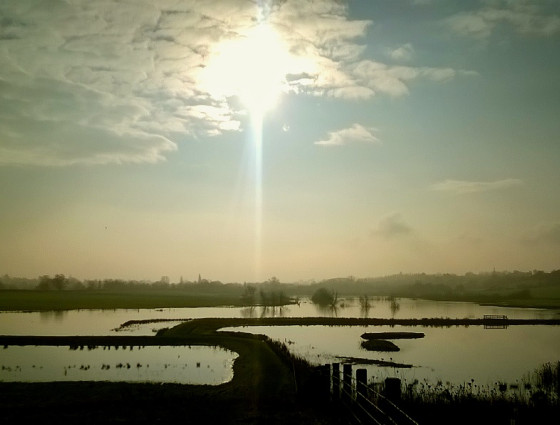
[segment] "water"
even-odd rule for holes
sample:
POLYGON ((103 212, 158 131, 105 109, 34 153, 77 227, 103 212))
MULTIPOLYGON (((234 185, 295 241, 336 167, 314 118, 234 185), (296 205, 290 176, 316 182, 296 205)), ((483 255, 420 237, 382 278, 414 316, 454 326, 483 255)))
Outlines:
POLYGON ((115 349, 115 347, 98 347, 94 349, 72 350, 67 347, 45 346, 11 346, 0 350, 0 381, 8 382, 89 381, 156 382, 217 385, 230 381, 233 376, 232 364, 238 354, 220 348, 192 346, 164 347, 152 346, 115 349))
MULTIPOLYGON (((401 327, 291 327, 244 327, 243 331, 267 334, 271 337, 287 343, 291 351, 317 364, 340 361, 339 356, 356 357, 410 364, 412 368, 380 367, 368 364, 369 376, 400 376, 408 380, 424 379, 461 383, 474 379, 478 382, 492 382, 502 380, 513 382, 546 362, 560 360, 560 326, 514 326, 504 330, 486 330, 479 326, 443 328, 401 327), (394 330, 423 332, 427 335, 422 339, 395 341, 402 351, 395 353, 378 353, 365 351, 360 346, 362 332, 394 330)), ((152 335, 159 329, 173 326, 187 319, 209 317, 359 317, 404 318, 442 317, 455 318, 480 318, 487 314, 503 314, 512 319, 542 319, 559 318, 559 310, 530 309, 483 306, 471 303, 400 299, 396 304, 380 299, 374 300, 370 309, 364 311, 355 299, 342 300, 343 306, 336 309, 320 308, 304 299, 299 305, 272 308, 254 307, 229 307, 116 310, 76 310, 60 312, 0 312, 0 335, 115 335, 121 332, 132 335, 152 335), (152 323, 129 326, 117 331, 120 325, 130 320, 144 320, 149 319, 175 319, 171 322, 152 323)), ((50 347, 10 347, 6 350, 0 349, 0 364, 15 368, 18 364, 4 360, 10 352, 31 359, 25 368, 31 367, 30 379, 55 379, 39 372, 37 359, 57 358, 60 364, 44 364, 42 370, 55 369, 59 371, 56 379, 61 379, 60 371, 66 369, 65 381, 86 376, 78 366, 89 364, 96 373, 89 373, 88 379, 101 379, 115 372, 114 380, 131 379, 168 381, 166 372, 183 371, 183 363, 147 358, 131 359, 129 351, 117 353, 125 357, 97 360, 93 369, 94 359, 91 355, 105 355, 105 351, 99 349, 92 353, 85 351, 72 352, 64 348, 50 347), (128 369, 116 371, 115 365, 128 363, 150 364, 151 373, 159 363, 159 375, 149 375, 146 370, 132 372, 128 369), (111 368, 101 374, 101 364, 110 364, 111 368), (60 350, 45 356, 43 349, 60 350), (79 370, 67 368, 75 363, 79 370), (17 354, 16 349, 28 350, 17 354)), ((163 358, 174 357, 176 347, 163 347, 155 353, 163 358)), ((19 363, 22 372, 1 373, 0 379, 7 380, 23 376, 23 364, 19 363)))
POLYGON ((37 312, 0 312, 0 335, 48 335, 57 336, 80 335, 96 335, 103 336, 116 334, 115 329, 129 320, 166 319, 177 319, 177 322, 166 322, 135 325, 121 330, 127 334, 140 335, 152 335, 159 329, 173 326, 185 319, 211 317, 225 318, 254 317, 359 317, 402 318, 442 317, 455 318, 481 318, 485 314, 504 314, 513 319, 547 319, 560 317, 560 311, 556 310, 513 308, 486 306, 461 302, 442 302, 423 300, 399 299, 396 310, 391 308, 391 303, 380 299, 374 300, 370 309, 362 310, 356 299, 342 300, 343 306, 336 309, 318 307, 305 299, 299 304, 282 307, 209 307, 187 308, 145 309, 84 310, 37 312))
POLYGON ((398 376, 410 382, 415 379, 435 382, 439 381, 460 384, 473 380, 483 384, 492 384, 498 381, 515 382, 547 362, 555 362, 560 360, 560 326, 513 326, 506 329, 485 329, 481 326, 438 328, 433 327, 379 326, 358 327, 294 326, 264 327, 253 326, 249 327, 223 329, 263 334, 287 344, 291 352, 304 358, 316 365, 335 362, 341 362, 343 357, 349 357, 388 361, 412 366, 411 368, 395 367, 382 367, 374 365, 359 365, 368 369, 368 375, 380 380, 390 376, 398 376), (425 334, 425 338, 396 340, 392 341, 401 349, 397 352, 372 352, 361 348, 361 335, 365 332, 387 332, 389 331, 421 332, 425 334))

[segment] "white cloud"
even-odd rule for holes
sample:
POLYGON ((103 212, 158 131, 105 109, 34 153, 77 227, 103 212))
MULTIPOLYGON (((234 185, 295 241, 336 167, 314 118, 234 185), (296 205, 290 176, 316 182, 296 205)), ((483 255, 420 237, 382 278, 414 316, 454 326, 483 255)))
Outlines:
POLYGON ((390 51, 389 54, 392 59, 398 61, 410 61, 414 54, 414 49, 411 43, 406 43, 393 50, 390 51))
POLYGON ((409 93, 409 89, 408 84, 414 80, 421 79, 425 79, 437 82, 443 82, 452 79, 458 74, 468 76, 478 75, 472 71, 457 70, 450 68, 442 68, 399 66, 391 66, 383 63, 370 60, 363 60, 353 65, 352 73, 359 82, 374 91, 398 97, 409 93))
POLYGON ((488 21, 478 14, 470 12, 471 13, 462 13, 451 16, 444 21, 445 25, 452 29, 455 33, 466 36, 469 36, 482 39, 490 36, 494 27, 493 23, 488 21))
POLYGON ((373 128, 367 128, 359 124, 355 123, 351 127, 332 132, 329 133, 327 139, 315 142, 316 145, 329 146, 339 146, 354 143, 360 143, 379 144, 380 142, 378 138, 372 133, 376 130, 373 128))
POLYGON ((197 90, 193 71, 204 65, 204 53, 219 35, 209 24, 223 19, 231 8, 239 9, 236 1, 222 2, 219 10, 209 10, 212 5, 199 5, 196 13, 181 13, 180 8, 193 11, 194 2, 177 3, 172 1, 126 3, 109 1, 103 3, 84 1, 39 3, 24 0, 0 3, 0 15, 4 17, 0 38, 0 133, 4 135, 0 143, 1 163, 53 165, 118 163, 127 162, 154 162, 163 160, 166 153, 177 148, 172 136, 177 133, 192 134, 209 134, 238 129, 233 110, 211 100, 197 90), (184 23, 190 19, 196 33, 190 44, 181 44, 189 35, 184 23), (204 114, 186 114, 185 109, 208 106, 204 114))
POLYGON ((518 1, 499 0, 495 1, 487 1, 485 6, 475 11, 462 12, 451 16, 444 20, 444 25, 459 35, 468 36, 481 39, 485 39, 489 37, 498 25, 505 24, 509 26, 518 33, 523 35, 544 36, 550 36, 560 33, 560 17, 557 13, 557 3, 552 2, 551 7, 547 8, 547 2, 537 1, 518 1))
POLYGON ((486 182, 453 180, 448 179, 442 182, 436 183, 431 186, 431 189, 437 191, 450 192, 460 194, 482 192, 484 192, 505 189, 521 185, 523 182, 518 179, 506 179, 486 182))
MULTIPOLYGON (((462 72, 447 68, 391 67, 379 62, 363 59, 365 46, 360 43, 373 21, 367 20, 350 20, 346 3, 335 0, 294 0, 262 2, 173 0, 123 2, 115 0, 100 2, 77 0, 70 2, 38 2, 31 0, 20 0, 16 2, 0 2, 2 21, 0 28, 0 141, 1 163, 46 164, 52 165, 162 161, 167 153, 178 148, 177 141, 186 137, 211 136, 241 129, 239 106, 224 92, 212 91, 203 85, 201 77, 223 42, 241 38, 255 25, 255 17, 259 15, 259 4, 267 6, 262 13, 281 37, 290 56, 285 71, 284 89, 289 93, 363 100, 381 94, 396 96, 408 93, 410 81, 421 78, 437 81, 453 78, 462 72)), ((363 141, 378 141, 371 134, 355 128, 347 134, 363 141)))

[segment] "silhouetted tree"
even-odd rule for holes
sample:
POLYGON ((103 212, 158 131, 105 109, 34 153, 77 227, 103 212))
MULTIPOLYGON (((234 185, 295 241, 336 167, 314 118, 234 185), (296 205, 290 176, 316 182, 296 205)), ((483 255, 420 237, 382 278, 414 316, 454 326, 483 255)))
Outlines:
POLYGON ((245 283, 243 286, 243 293, 241 297, 243 304, 250 305, 254 305, 256 300, 255 301, 256 295, 256 287, 249 285, 245 283))
POLYGON ((68 279, 62 274, 57 274, 52 278, 48 275, 44 275, 39 277, 39 284, 37 285, 37 289, 42 290, 63 290, 68 284, 68 279))
POLYGON ((335 307, 338 301, 338 297, 337 293, 333 291, 329 291, 328 289, 324 288, 318 288, 314 293, 311 298, 312 302, 319 305, 326 306, 330 306, 335 307))

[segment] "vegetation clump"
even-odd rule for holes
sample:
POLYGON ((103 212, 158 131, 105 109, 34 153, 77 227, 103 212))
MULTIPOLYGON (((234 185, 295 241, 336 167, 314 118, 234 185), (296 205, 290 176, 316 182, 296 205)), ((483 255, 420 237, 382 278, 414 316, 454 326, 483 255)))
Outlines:
POLYGON ((336 292, 329 290, 325 288, 318 288, 313 294, 311 298, 312 302, 321 306, 330 306, 335 307, 338 301, 338 296, 336 292))
POLYGON ((370 340, 362 341, 361 346, 365 349, 369 351, 373 351, 392 352, 400 351, 399 347, 390 341, 385 340, 381 339, 372 339, 370 340))
POLYGON ((479 384, 473 379, 458 385, 438 381, 435 385, 426 380, 422 381, 415 380, 410 383, 405 380, 402 384, 402 398, 399 403, 416 419, 422 423, 439 424, 453 423, 458 424, 487 423, 551 423, 550 418, 557 417, 560 410, 560 362, 544 364, 532 373, 513 383, 498 382, 489 385, 479 384))

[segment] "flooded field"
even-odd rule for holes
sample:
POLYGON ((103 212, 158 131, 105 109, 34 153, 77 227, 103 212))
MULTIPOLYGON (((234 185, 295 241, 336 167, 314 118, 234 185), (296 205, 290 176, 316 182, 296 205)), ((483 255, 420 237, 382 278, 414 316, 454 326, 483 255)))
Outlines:
POLYGON ((374 299, 369 309, 363 310, 356 299, 342 300, 341 306, 335 309, 318 307, 308 300, 303 300, 299 303, 282 307, 212 307, 186 308, 145 309, 129 310, 125 309, 105 310, 81 310, 34 312, 0 312, 0 335, 114 335, 121 324, 131 320, 166 319, 177 319, 176 322, 155 323, 131 326, 121 331, 133 335, 152 335, 160 328, 173 326, 184 320, 209 317, 225 318, 248 317, 329 317, 430 318, 436 317, 451 318, 480 318, 487 314, 507 315, 511 319, 550 319, 560 317, 560 312, 555 310, 498 307, 492 306, 483 306, 472 303, 458 302, 443 302, 423 300, 401 299, 395 304, 383 299, 374 299))
POLYGON ((232 366, 237 354, 220 348, 193 346, 184 346, 172 347, 168 346, 130 347, 100 346, 92 349, 85 347, 74 349, 67 347, 39 346, 10 346, 0 350, 0 381, 8 382, 89 381, 159 382, 188 384, 217 385, 227 382, 233 378, 232 366))
MULTIPOLYGON (((399 376, 407 380, 423 380, 462 383, 473 380, 482 384, 503 380, 514 382, 544 363, 560 360, 560 326, 513 326, 506 329, 485 329, 481 326, 440 328, 432 327, 379 326, 373 327, 287 326, 265 327, 233 328, 228 330, 265 334, 286 344, 292 352, 305 358, 314 364, 338 362, 353 358, 396 363, 410 367, 367 365, 371 377, 399 376), (360 346, 362 332, 408 331, 425 333, 425 338, 394 341, 399 348, 399 352, 387 353, 367 351, 360 346)), ((122 334, 137 336, 154 334, 158 329, 175 326, 185 320, 208 317, 227 318, 272 317, 424 318, 429 317, 456 318, 482 318, 485 314, 504 315, 511 319, 552 319, 560 317, 557 310, 531 309, 496 307, 465 303, 401 299, 396 303, 381 299, 374 300, 370 308, 364 311, 355 299, 345 299, 339 308, 321 308, 305 300, 298 304, 275 308, 253 307, 231 307, 119 310, 75 310, 60 312, 0 312, 0 335, 91 335, 106 336, 122 334), (172 321, 136 324, 120 328, 126 321, 167 319, 172 321)), ((125 380, 217 384, 231 379, 231 365, 236 355, 218 349, 195 347, 147 347, 141 350, 105 349, 73 351, 63 347, 10 347, 0 351, 0 380, 125 380)))
POLYGON ((349 358, 354 358, 353 363, 360 364, 359 359, 376 360, 408 366, 409 367, 387 366, 382 367, 364 362, 360 366, 368 369, 368 376, 375 377, 380 380, 390 376, 398 376, 409 381, 425 379, 432 382, 442 381, 458 384, 474 380, 480 383, 489 384, 498 381, 514 382, 544 363, 560 361, 560 326, 513 326, 506 329, 485 329, 481 326, 461 327, 426 327, 382 326, 370 327, 284 326, 250 327, 221 329, 263 334, 286 343, 292 352, 317 365, 335 362, 341 362, 349 358), (361 347, 361 335, 365 332, 382 332, 384 331, 424 332, 425 337, 420 339, 402 339, 393 341, 399 348, 399 352, 376 352, 368 351, 361 347))

